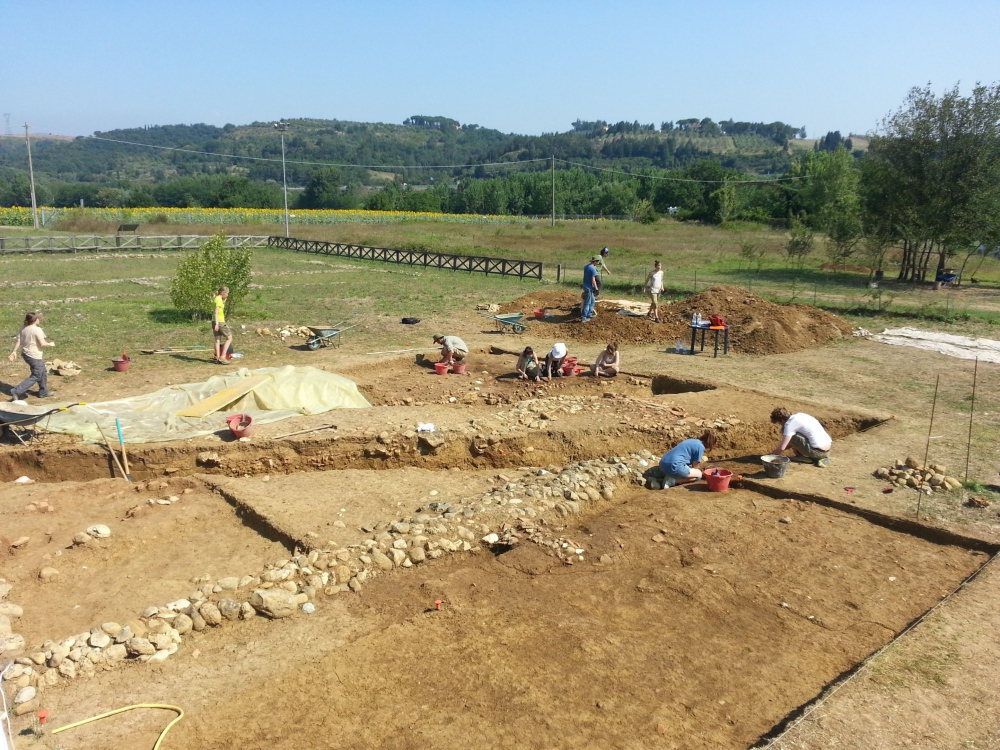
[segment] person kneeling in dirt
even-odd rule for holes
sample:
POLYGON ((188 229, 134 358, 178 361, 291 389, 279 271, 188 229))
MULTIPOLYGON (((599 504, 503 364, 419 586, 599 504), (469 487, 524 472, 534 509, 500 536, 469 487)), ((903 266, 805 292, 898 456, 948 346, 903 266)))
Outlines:
POLYGON ((555 343, 551 351, 543 359, 542 374, 545 380, 551 380, 552 376, 561 377, 564 375, 562 368, 565 357, 566 358, 568 351, 565 343, 555 343))
POLYGON ((446 336, 443 334, 438 333, 433 335, 433 343, 442 345, 441 354, 442 356, 440 362, 445 363, 460 362, 464 360, 468 354, 468 348, 464 341, 458 337, 454 336, 446 336))
POLYGON ((773 410, 770 416, 771 422, 782 426, 782 439, 773 452, 778 455, 790 447, 796 453, 792 460, 803 463, 812 463, 818 467, 825 468, 829 463, 829 456, 832 445, 832 439, 817 419, 805 413, 792 414, 782 406, 773 410))
POLYGON ((532 347, 528 346, 522 352, 516 365, 516 370, 520 380, 531 380, 537 382, 541 381, 541 369, 533 351, 532 347))
POLYGON ((718 444, 715 434, 711 431, 706 431, 700 439, 686 439, 661 457, 658 470, 663 474, 662 487, 666 489, 677 485, 695 482, 701 479, 703 474, 699 466, 705 459, 705 452, 712 449, 718 444))
POLYGON ((611 378, 616 377, 620 369, 620 355, 617 343, 612 342, 598 355, 592 368, 592 372, 595 377, 604 377, 611 378))

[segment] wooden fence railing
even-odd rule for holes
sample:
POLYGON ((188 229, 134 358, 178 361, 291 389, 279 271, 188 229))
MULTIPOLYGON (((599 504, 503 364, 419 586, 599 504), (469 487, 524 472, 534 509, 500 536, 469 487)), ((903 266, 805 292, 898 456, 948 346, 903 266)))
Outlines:
MULTIPOLYGON (((85 252, 105 250, 183 250, 198 249, 209 237, 202 235, 159 236, 129 235, 102 235, 100 236, 61 236, 49 237, 29 236, 0 238, 0 253, 54 253, 85 252)), ((227 244, 231 247, 265 247, 269 244, 267 236, 227 236, 227 244)))
POLYGON ((301 252, 424 267, 458 271, 477 272, 542 280, 543 262, 477 256, 455 255, 422 251, 379 248, 331 242, 317 241, 271 236, 268 241, 268 246, 301 252))

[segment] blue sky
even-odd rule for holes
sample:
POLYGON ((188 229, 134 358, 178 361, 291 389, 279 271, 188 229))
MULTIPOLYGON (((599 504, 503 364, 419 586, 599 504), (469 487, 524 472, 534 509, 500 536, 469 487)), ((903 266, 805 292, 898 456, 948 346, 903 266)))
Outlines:
POLYGON ((931 82, 937 92, 960 81, 964 91, 976 81, 1000 81, 1000 1, 795 2, 735 0, 557 2, 510 0, 339 1, 177 0, 0 0, 0 112, 10 112, 12 130, 30 121, 33 132, 79 135, 122 127, 204 122, 218 125, 299 117, 399 123, 412 114, 440 115, 509 132, 529 134, 567 130, 576 118, 654 122, 692 117, 783 122, 806 127, 810 137, 834 130, 864 134, 901 103, 910 87, 931 82))

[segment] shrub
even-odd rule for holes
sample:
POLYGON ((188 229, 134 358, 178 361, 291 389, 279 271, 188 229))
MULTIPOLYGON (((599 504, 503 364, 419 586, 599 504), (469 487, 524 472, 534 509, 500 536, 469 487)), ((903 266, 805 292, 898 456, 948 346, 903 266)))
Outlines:
POLYGON ((651 224, 657 222, 660 217, 649 200, 641 199, 635 206, 633 213, 633 217, 635 221, 644 224, 651 224))
POLYGON ((239 249, 227 247, 225 234, 218 234, 203 243, 198 250, 188 254, 178 262, 176 273, 171 285, 171 299, 177 309, 191 314, 193 318, 211 315, 212 300, 220 286, 230 287, 226 307, 227 315, 234 312, 248 293, 252 275, 252 250, 243 248, 239 249))

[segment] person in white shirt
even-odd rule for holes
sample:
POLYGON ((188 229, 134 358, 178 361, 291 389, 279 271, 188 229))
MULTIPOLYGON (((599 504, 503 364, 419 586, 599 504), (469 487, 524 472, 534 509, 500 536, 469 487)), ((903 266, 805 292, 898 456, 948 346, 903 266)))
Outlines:
POLYGON ((782 439, 773 452, 778 455, 790 447, 796 454, 793 460, 804 463, 812 463, 818 467, 825 468, 829 463, 829 458, 833 440, 817 419, 805 413, 792 414, 782 406, 773 410, 770 416, 770 422, 781 425, 782 439))
POLYGON ((20 347, 23 359, 30 369, 30 376, 11 390, 11 401, 19 401, 23 400, 30 386, 38 383, 38 398, 47 398, 52 394, 47 385, 47 368, 45 364, 41 348, 55 346, 54 342, 48 341, 39 324, 42 317, 40 313, 31 312, 26 315, 23 326, 15 340, 14 347, 8 359, 12 362, 16 360, 17 352, 20 347))
POLYGON ((644 291, 649 293, 651 302, 647 317, 657 323, 661 322, 658 316, 658 299, 663 289, 663 274, 660 261, 655 261, 653 270, 648 275, 644 287, 644 291))

